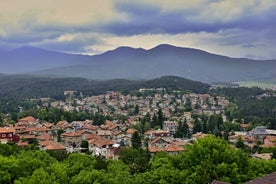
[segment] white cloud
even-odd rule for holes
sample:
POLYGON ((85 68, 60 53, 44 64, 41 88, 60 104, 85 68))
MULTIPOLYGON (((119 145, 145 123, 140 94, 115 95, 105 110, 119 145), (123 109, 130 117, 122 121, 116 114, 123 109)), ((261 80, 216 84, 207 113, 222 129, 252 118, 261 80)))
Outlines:
MULTIPOLYGON (((235 57, 276 58, 275 49, 276 49, 275 42, 271 35, 275 35, 271 28, 261 29, 256 31, 244 28, 240 28, 239 25, 228 28, 227 26, 222 28, 216 25, 226 24, 237 21, 245 17, 253 15, 257 17, 263 17, 269 19, 265 13, 276 8, 276 0, 241 0, 237 1, 229 0, 150 0, 132 0, 137 4, 141 3, 146 6, 159 8, 157 12, 165 16, 170 14, 170 12, 177 12, 174 17, 187 20, 195 24, 195 26, 203 24, 208 27, 200 32, 186 32, 162 33, 163 27, 158 27, 164 23, 160 20, 160 24, 156 24, 156 34, 149 34, 142 29, 141 33, 128 36, 121 36, 115 35, 114 30, 105 30, 104 27, 110 23, 117 25, 116 23, 124 23, 127 25, 121 29, 117 29, 120 31, 128 28, 129 17, 126 12, 119 12, 115 5, 118 2, 122 3, 126 2, 131 3, 127 0, 82 0, 76 1, 60 0, 56 1, 52 0, 43 1, 31 0, 4 0, 0 2, 0 47, 6 46, 12 47, 26 45, 32 45, 48 49, 68 52, 93 54, 102 52, 122 46, 140 47, 149 49, 162 43, 166 43, 178 46, 198 48, 210 52, 235 57), (213 26, 208 33, 209 24, 213 26)), ((146 27, 142 21, 138 23, 142 26, 140 27, 133 22, 130 24, 138 26, 131 29, 137 29, 146 27)), ((176 24, 170 24, 180 29, 182 25, 176 24)))

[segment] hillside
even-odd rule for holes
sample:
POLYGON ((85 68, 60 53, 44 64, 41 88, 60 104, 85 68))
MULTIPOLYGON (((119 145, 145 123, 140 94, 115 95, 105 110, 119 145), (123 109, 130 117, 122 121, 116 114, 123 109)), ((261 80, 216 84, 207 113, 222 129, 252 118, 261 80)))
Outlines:
POLYGON ((227 82, 269 79, 276 77, 276 60, 253 60, 242 58, 231 58, 219 55, 211 54, 207 52, 195 49, 177 47, 170 45, 163 44, 151 49, 147 50, 141 48, 137 49, 129 47, 120 47, 114 50, 106 52, 102 54, 92 56, 74 55, 47 51, 35 48, 24 47, 12 51, 1 53, 0 61, 2 65, 0 73, 28 73, 34 75, 59 76, 62 77, 80 77, 95 80, 105 80, 122 78, 123 79, 153 79, 158 77, 170 75, 174 76, 178 76, 207 83, 220 82, 227 82))
POLYGON ((119 79, 110 80, 106 81, 93 81, 81 78, 57 78, 37 77, 26 75, 4 75, 0 77, 0 98, 36 98, 45 97, 62 98, 64 90, 70 90, 81 91, 88 95, 95 95, 103 93, 110 90, 117 91, 128 91, 137 90, 141 88, 157 88, 161 87, 173 90, 180 90, 198 93, 205 93, 209 90, 209 85, 199 82, 193 81, 186 79, 178 77, 169 76, 145 81, 134 81, 119 79))

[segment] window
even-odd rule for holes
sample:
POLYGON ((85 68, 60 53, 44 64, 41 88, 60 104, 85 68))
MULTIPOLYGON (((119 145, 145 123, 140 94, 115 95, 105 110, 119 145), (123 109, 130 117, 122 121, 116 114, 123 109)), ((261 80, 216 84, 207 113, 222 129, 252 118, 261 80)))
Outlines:
POLYGON ((6 136, 6 134, 2 134, 2 138, 5 138, 6 136))

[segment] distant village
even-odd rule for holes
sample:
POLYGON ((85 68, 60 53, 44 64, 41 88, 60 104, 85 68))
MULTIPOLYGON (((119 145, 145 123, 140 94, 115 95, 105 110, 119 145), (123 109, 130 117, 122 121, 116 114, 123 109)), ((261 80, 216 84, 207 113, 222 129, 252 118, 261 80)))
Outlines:
MULTIPOLYGON (((154 116, 161 109, 165 119, 161 127, 150 128, 141 134, 144 149, 148 149, 151 155, 161 151, 174 155, 184 150, 184 146, 191 143, 197 139, 208 135, 201 132, 193 132, 194 122, 193 114, 206 115, 220 114, 225 122, 226 118, 224 114, 225 108, 229 105, 229 101, 225 97, 219 96, 212 96, 208 94, 194 94, 196 93, 181 94, 175 93, 171 94, 167 93, 165 89, 139 89, 139 95, 123 94, 119 92, 109 91, 102 95, 85 97, 81 94, 76 96, 77 91, 65 91, 66 100, 62 101, 55 101, 48 99, 40 99, 43 103, 38 108, 49 106, 68 111, 75 111, 80 112, 85 111, 91 113, 99 113, 103 115, 111 115, 115 117, 122 114, 126 119, 105 120, 103 124, 97 125, 91 120, 69 122, 65 120, 57 122, 56 124, 37 119, 31 116, 24 117, 20 119, 13 125, 8 125, 0 128, 0 137, 2 143, 6 143, 11 140, 21 147, 28 146, 31 139, 37 139, 40 150, 65 150, 69 153, 76 152, 82 152, 83 149, 88 149, 92 155, 100 155, 106 158, 113 159, 118 159, 120 148, 131 146, 131 139, 133 134, 137 131, 134 127, 141 122, 142 118, 147 115, 154 116), (191 137, 176 138, 173 136, 178 128, 180 121, 186 121, 191 137), (84 140, 88 142, 88 148, 83 148, 81 144, 84 140), (140 95, 147 91, 154 91, 156 92, 148 95, 140 95)), ((264 147, 272 147, 276 146, 276 130, 270 130, 263 126, 258 126, 253 129, 248 130, 249 123, 240 123, 242 131, 230 132, 228 141, 234 145, 241 140, 247 147, 252 148, 257 145, 264 147)), ((253 154, 257 158, 270 159, 270 154, 253 154)))

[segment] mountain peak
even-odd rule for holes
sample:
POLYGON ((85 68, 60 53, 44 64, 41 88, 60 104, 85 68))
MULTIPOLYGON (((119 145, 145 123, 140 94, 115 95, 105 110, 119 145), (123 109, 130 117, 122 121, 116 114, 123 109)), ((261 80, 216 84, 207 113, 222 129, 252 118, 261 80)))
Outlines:
POLYGON ((28 51, 46 51, 46 50, 39 48, 31 46, 21 46, 23 47, 19 47, 10 51, 14 52, 25 51, 25 52, 28 51))

